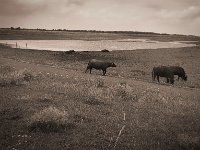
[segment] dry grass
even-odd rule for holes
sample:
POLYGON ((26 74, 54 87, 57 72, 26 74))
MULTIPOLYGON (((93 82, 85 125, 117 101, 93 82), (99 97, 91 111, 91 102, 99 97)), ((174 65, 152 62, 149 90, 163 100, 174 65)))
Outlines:
POLYGON ((58 108, 50 106, 50 107, 44 109, 32 115, 28 121, 28 126, 30 129, 30 131, 34 131, 49 132, 57 132, 65 130, 71 126, 73 124, 70 124, 69 113, 68 115, 67 111, 58 109, 58 108))
POLYGON ((135 101, 136 103, 137 99, 137 94, 135 94, 134 88, 130 86, 130 85, 125 82, 121 82, 117 84, 118 85, 113 88, 115 88, 114 92, 115 90, 115 95, 121 99, 124 100, 128 100, 135 101))
POLYGON ((26 82, 30 82, 34 78, 32 74, 30 73, 25 69, 17 71, 13 68, 9 66, 1 66, 0 69, 0 85, 1 87, 12 86, 18 86, 28 83, 26 82))

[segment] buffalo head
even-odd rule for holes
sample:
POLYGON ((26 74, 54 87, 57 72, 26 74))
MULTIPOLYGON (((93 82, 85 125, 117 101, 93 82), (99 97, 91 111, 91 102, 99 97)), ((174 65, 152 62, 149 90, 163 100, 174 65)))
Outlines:
POLYGON ((181 78, 185 81, 187 81, 187 75, 185 75, 181 78))
POLYGON ((115 67, 117 66, 113 63, 112 62, 110 67, 115 67))

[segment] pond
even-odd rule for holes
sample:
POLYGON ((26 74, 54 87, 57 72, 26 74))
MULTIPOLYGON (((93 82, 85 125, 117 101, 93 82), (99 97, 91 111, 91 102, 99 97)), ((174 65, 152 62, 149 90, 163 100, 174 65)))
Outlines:
POLYGON ((94 41, 74 40, 0 40, 0 44, 1 43, 9 45, 14 48, 31 49, 43 50, 60 51, 66 51, 70 50, 81 51, 99 51, 104 49, 111 50, 125 50, 146 49, 150 49, 167 48, 171 48, 188 47, 195 46, 195 44, 191 44, 184 42, 176 42, 178 41, 170 42, 166 42, 152 41, 144 39, 124 39, 120 40, 104 40, 94 41))

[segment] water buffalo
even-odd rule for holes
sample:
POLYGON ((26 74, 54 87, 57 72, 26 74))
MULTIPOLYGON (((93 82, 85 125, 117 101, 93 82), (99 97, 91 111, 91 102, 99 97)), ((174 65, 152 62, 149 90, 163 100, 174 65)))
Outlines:
POLYGON ((156 76, 159 83, 159 77, 165 77, 167 79, 167 83, 169 83, 169 80, 171 84, 174 84, 174 74, 170 68, 165 66, 161 66, 157 67, 154 67, 152 71, 152 79, 155 80, 156 76))
POLYGON ((169 69, 170 67, 170 71, 171 69, 174 75, 178 75, 178 81, 181 76, 182 80, 187 81, 187 76, 183 68, 178 66, 170 66, 169 69))
POLYGON ((111 62, 100 60, 93 59, 89 61, 87 68, 85 72, 87 72, 88 69, 90 69, 90 73, 91 75, 91 70, 94 68, 98 70, 102 70, 103 72, 103 77, 106 73, 106 69, 109 67, 116 67, 116 65, 112 62, 111 62))

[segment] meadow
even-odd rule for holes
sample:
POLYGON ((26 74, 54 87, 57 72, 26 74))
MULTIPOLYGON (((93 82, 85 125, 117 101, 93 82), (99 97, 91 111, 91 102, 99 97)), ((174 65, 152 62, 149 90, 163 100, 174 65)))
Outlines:
MULTIPOLYGON (((91 52, 86 51, 78 52, 66 52, 42 51, 27 49, 15 49, 0 44, 0 145, 1 149, 67 149, 120 149, 134 149, 138 150, 147 149, 178 149, 200 149, 200 79, 200 48, 198 45, 194 47, 155 49, 150 50, 146 49, 129 51, 91 52), (184 68, 188 76, 188 81, 177 81, 177 76, 174 85, 166 84, 164 77, 160 83, 152 81, 151 74, 152 68, 159 65, 179 65, 184 68), (117 65, 117 68, 108 68, 106 76, 102 76, 102 72, 94 69, 91 74, 85 72, 88 61, 92 58, 101 59, 112 61, 117 65)), ((156 38, 160 40, 175 39, 175 37, 170 35, 167 36, 156 38)), ((184 41, 188 40, 189 36, 175 36, 184 41)), ((107 33, 109 37, 116 38, 116 36, 107 33)), ((100 36, 94 36, 97 38, 105 38, 100 36)), ((117 36, 123 38, 118 33, 117 36)), ((151 36, 156 39, 154 35, 148 35, 151 36)))

